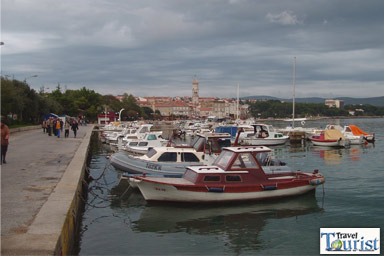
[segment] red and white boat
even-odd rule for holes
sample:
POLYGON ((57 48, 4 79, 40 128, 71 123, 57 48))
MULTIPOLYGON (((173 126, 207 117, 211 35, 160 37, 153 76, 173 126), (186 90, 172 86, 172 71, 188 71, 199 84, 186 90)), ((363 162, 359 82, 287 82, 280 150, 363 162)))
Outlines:
POLYGON ((311 138, 313 145, 318 146, 339 147, 346 147, 350 145, 350 141, 338 130, 334 129, 327 129, 322 132, 318 135, 313 135, 311 138))
POLYGON ((306 173, 284 169, 280 171, 276 169, 264 169, 260 163, 270 150, 268 147, 259 146, 257 147, 232 147, 224 148, 220 155, 215 161, 212 166, 192 166, 187 168, 182 178, 149 177, 143 176, 135 176, 130 178, 130 184, 134 183, 140 190, 146 200, 151 201, 186 202, 195 203, 222 202, 257 200, 294 196, 306 193, 315 189, 317 185, 323 184, 325 181, 322 175, 316 170, 312 173, 306 173))

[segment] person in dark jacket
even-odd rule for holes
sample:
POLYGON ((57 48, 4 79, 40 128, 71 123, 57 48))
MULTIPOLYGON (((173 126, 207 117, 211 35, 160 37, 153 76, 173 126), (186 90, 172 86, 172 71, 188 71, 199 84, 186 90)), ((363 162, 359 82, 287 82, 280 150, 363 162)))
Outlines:
POLYGON ((73 119, 72 126, 73 127, 71 127, 74 133, 74 137, 76 138, 77 132, 78 128, 79 130, 78 123, 74 120, 73 119))

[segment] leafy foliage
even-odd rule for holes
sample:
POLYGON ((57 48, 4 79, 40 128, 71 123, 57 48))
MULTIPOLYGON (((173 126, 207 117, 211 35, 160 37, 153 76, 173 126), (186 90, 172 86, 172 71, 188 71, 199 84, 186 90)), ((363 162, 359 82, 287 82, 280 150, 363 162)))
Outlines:
MULTIPOLYGON (((293 107, 292 103, 285 102, 281 102, 277 100, 271 100, 269 101, 258 101, 253 103, 249 103, 250 105, 249 109, 250 113, 253 117, 266 118, 270 117, 279 118, 292 118, 293 107)), ((331 108, 323 104, 307 103, 295 103, 295 117, 324 116, 348 116, 349 112, 345 109, 331 108)))
POLYGON ((141 108, 137 103, 133 95, 124 94, 123 99, 121 102, 112 95, 107 95, 103 96, 95 92, 84 87, 78 90, 67 90, 63 91, 59 83, 55 90, 50 93, 45 93, 43 87, 38 93, 33 89, 31 89, 27 83, 16 80, 9 80, 1 77, 1 115, 7 118, 10 124, 15 124, 19 123, 30 124, 40 123, 44 114, 53 113, 60 115, 68 115, 74 117, 80 116, 92 121, 97 120, 97 115, 102 113, 106 108, 110 111, 119 112, 123 107, 122 120, 136 120, 141 117, 146 118, 150 116, 151 110, 141 108))

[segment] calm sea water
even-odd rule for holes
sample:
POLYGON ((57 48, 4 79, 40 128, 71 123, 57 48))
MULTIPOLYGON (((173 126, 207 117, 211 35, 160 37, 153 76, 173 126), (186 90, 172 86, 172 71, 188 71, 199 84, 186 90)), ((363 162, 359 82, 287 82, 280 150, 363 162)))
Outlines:
MULTIPOLYGON (((324 187, 319 186, 315 193, 293 198, 266 202, 221 205, 212 207, 197 205, 192 206, 169 204, 147 204, 139 192, 124 192, 116 189, 121 173, 108 164, 108 148, 99 144, 94 149, 94 153, 90 166, 92 176, 99 179, 90 183, 88 198, 83 217, 80 238, 79 255, 319 255, 319 231, 321 227, 353 228, 381 228, 381 238, 383 238, 384 220, 384 119, 347 119, 336 120, 307 121, 306 127, 322 127, 331 122, 338 122, 342 125, 354 124, 365 131, 376 134, 376 143, 362 146, 353 146, 347 149, 338 149, 315 147, 310 144, 295 146, 280 146, 273 149, 277 157, 295 169, 311 172, 316 168, 325 176, 326 182, 324 187)), ((279 122, 270 122, 276 127, 284 127, 287 123, 279 122)), ((380 244, 383 252, 383 242, 380 244)))

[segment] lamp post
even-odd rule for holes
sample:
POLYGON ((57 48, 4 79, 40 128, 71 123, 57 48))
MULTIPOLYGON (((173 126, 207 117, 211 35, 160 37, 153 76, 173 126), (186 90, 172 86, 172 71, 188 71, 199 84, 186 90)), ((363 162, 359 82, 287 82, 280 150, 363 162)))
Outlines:
POLYGON ((121 114, 124 109, 123 107, 119 112, 119 122, 121 122, 121 114))

